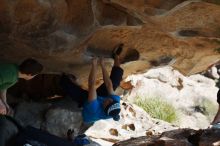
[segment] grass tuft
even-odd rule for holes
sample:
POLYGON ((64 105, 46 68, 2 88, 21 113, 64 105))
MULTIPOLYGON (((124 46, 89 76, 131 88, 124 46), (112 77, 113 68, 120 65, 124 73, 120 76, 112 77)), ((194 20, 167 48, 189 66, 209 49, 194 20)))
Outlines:
POLYGON ((143 99, 139 97, 137 97, 135 103, 137 105, 145 110, 151 117, 162 120, 166 121, 170 123, 172 123, 178 120, 177 114, 175 108, 170 104, 166 101, 160 98, 149 98, 143 99))

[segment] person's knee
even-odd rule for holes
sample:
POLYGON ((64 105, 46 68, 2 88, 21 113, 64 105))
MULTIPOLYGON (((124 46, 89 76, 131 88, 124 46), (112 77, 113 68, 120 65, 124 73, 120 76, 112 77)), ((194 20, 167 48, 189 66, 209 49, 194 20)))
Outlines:
POLYGON ((12 143, 10 142, 12 142, 12 138, 14 138, 14 137, 18 132, 19 131, 16 125, 10 121, 5 118, 4 116, 0 116, 0 136, 1 134, 0 139, 0 145, 7 145, 8 142, 12 143))

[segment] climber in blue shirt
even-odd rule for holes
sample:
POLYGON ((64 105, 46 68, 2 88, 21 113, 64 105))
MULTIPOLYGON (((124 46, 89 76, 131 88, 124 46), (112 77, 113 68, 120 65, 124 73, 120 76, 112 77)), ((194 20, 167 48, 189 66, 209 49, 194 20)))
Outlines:
POLYGON ((84 123, 89 124, 91 124, 101 119, 108 119, 113 118, 117 122, 120 118, 119 114, 120 112, 120 96, 116 95, 114 91, 119 86, 122 79, 123 74, 123 70, 120 66, 120 58, 119 56, 122 51, 123 44, 118 45, 113 51, 112 56, 114 59, 114 65, 111 72, 110 77, 109 76, 107 70, 106 72, 105 64, 103 58, 97 59, 99 58, 94 58, 92 61, 92 65, 88 81, 88 90, 89 91, 85 90, 75 83, 76 78, 73 76, 71 77, 67 75, 63 75, 61 79, 61 85, 66 93, 75 101, 76 101, 81 108, 82 105, 83 109, 82 114, 84 123), (95 87, 97 67, 98 67, 98 60, 99 60, 102 71, 104 83, 100 85, 97 89, 95 87))
POLYGON ((112 118, 117 121, 118 119, 119 121, 120 103, 120 97, 117 95, 115 95, 111 79, 110 79, 108 74, 105 68, 105 66, 104 62, 102 58, 100 60, 101 69, 102 69, 104 83, 107 90, 108 95, 104 96, 98 96, 96 91, 95 84, 96 80, 97 64, 97 58, 94 58, 92 61, 92 68, 89 77, 88 84, 89 88, 88 93, 88 100, 84 103, 83 108, 83 113, 82 111, 83 118, 85 123, 91 123, 101 119, 107 119, 112 118))

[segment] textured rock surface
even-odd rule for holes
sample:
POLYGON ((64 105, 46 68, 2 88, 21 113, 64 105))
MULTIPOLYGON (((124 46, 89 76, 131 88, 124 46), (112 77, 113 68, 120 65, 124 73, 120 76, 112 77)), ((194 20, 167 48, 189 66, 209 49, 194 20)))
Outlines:
POLYGON ((159 58, 168 56, 177 59, 173 66, 179 69, 184 73, 190 74, 204 70, 211 64, 219 60, 219 54, 215 49, 219 47, 219 42, 220 6, 216 4, 196 1, 186 1, 182 0, 172 1, 151 0, 147 1, 143 0, 137 1, 114 0, 110 1, 104 0, 84 0, 80 1, 62 0, 14 0, 16 1, 0 0, 0 36, 1 44, 0 57, 1 61, 14 62, 18 62, 27 57, 34 57, 40 60, 45 66, 45 72, 71 72, 79 76, 85 81, 88 75, 87 71, 89 68, 88 64, 91 53, 100 54, 104 56, 109 56, 114 46, 121 42, 125 43, 125 48, 122 54, 122 59, 127 55, 132 48, 137 50, 141 55, 138 61, 126 64, 122 67, 126 69, 125 76, 129 74, 143 71, 152 67, 151 62, 159 59, 159 58), (86 49, 88 45, 98 48, 91 52, 86 49))
MULTIPOLYGON (((32 57, 36 58, 45 65, 45 72, 56 73, 65 72, 74 73, 78 77, 82 79, 83 84, 87 83, 89 64, 92 55, 101 55, 109 57, 113 48, 120 43, 124 43, 125 46, 121 56, 122 60, 135 49, 139 52, 140 58, 136 61, 127 63, 122 66, 125 70, 125 76, 130 74, 143 72, 148 69, 157 66, 169 64, 186 74, 192 74, 206 70, 208 66, 218 61, 220 57, 219 51, 220 43, 220 7, 215 0, 199 1, 173 0, 141 0, 137 1, 133 0, 82 0, 80 1, 72 0, 0 0, 0 61, 11 62, 17 63, 28 57, 32 57), (88 50, 88 46, 93 47, 88 50)), ((64 127, 64 129, 56 129, 49 127, 63 122, 57 113, 64 114, 64 116, 72 116, 77 114, 71 110, 63 107, 47 110, 50 104, 37 104, 21 103, 17 110, 16 118, 27 124, 45 128, 57 135, 63 136, 66 129, 75 127, 69 123, 74 122, 75 119, 70 119, 64 127), (50 119, 41 116, 44 112, 50 119), (58 119, 51 121, 51 118, 58 119), (50 123, 48 126, 44 123, 50 123)), ((130 123, 115 124, 115 127, 107 127, 103 124, 107 129, 104 133, 111 137, 110 141, 124 140, 137 134, 137 129, 138 121, 130 123), (120 134, 124 132, 129 132, 128 137, 124 137, 120 134), (117 126, 121 126, 116 129, 117 126)), ((174 87, 176 92, 182 88, 182 80, 175 80, 174 87)), ((108 58, 106 67, 110 68, 112 64, 112 60, 108 58)), ((150 125, 144 125, 143 131, 139 132, 143 134, 150 125)), ((165 144, 164 140, 161 140, 156 144, 161 145, 165 144)), ((94 133, 98 138, 102 138, 99 134, 94 133)), ((125 118, 133 118, 126 114, 125 118)), ((154 121, 149 122, 154 125, 154 121)), ((151 144, 154 139, 149 141, 151 144)), ((155 128, 161 127, 157 125, 155 128)), ((204 141, 204 145, 208 145, 204 141)), ((183 140, 183 146, 185 141, 183 140)))
POLYGON ((112 120, 101 120, 97 122, 90 128, 86 131, 86 134, 92 137, 102 139, 108 140, 114 142, 125 140, 131 137, 136 137, 146 135, 155 135, 163 133, 161 132, 172 130, 178 128, 174 126, 173 126, 169 123, 160 120, 154 119, 153 119, 142 109, 134 105, 124 102, 122 104, 122 110, 120 114, 121 118, 120 122, 116 122, 112 120))
MULTIPOLYGON (((92 138, 95 141, 105 146, 109 146, 117 142, 132 138, 131 141, 127 141, 118 144, 127 144, 127 142, 131 144, 147 144, 168 145, 189 145, 188 139, 191 133, 196 134, 195 130, 207 128, 214 115, 217 110, 216 95, 218 89, 215 85, 214 81, 201 75, 193 75, 188 77, 184 76, 171 67, 168 66, 164 67, 152 69, 143 74, 133 75, 127 78, 133 86, 129 92, 123 91, 118 95, 123 95, 121 105, 122 109, 120 114, 121 118, 119 122, 111 120, 102 120, 98 121, 86 131, 86 134, 92 138), (174 123, 175 125, 153 118, 141 108, 132 103, 136 98, 137 96, 147 98, 148 96, 156 98, 159 96, 174 106, 179 113, 178 120, 174 123), (185 130, 180 128, 189 128, 192 130, 185 130), (204 104, 208 100, 209 105, 204 104), (143 135, 145 137, 136 138, 143 135)), ((51 133, 62 137, 66 137, 66 133, 68 129, 74 129, 77 135, 82 120, 80 115, 81 109, 78 109, 76 104, 69 98, 59 99, 53 101, 49 100, 45 101, 46 98, 42 98, 38 100, 44 99, 44 103, 26 102, 19 104, 15 110, 15 117, 25 125, 31 125, 35 127, 45 129, 51 133)), ((206 137, 204 135, 201 141, 196 141, 206 144, 210 141, 214 141, 219 137, 216 133, 216 138, 206 137)), ((49 78, 48 83, 45 79, 42 83, 46 83, 44 87, 51 85, 55 82, 49 78)), ((34 95, 38 92, 36 88, 35 91, 30 93, 28 96, 34 95)), ((43 94, 38 94, 47 96, 55 92, 50 92, 43 94)), ((31 86, 32 85, 28 83, 26 87, 31 86)), ((43 88, 39 88, 39 92, 41 92, 43 88)), ((198 137, 194 135, 193 139, 198 137)))
POLYGON ((216 145, 220 145, 220 141, 219 143, 220 135, 219 137, 220 131, 216 129, 212 130, 208 130, 201 135, 201 139, 199 143, 199 146, 207 146, 216 145))
POLYGON ((217 100, 217 93, 218 89, 215 85, 215 83, 213 80, 198 74, 190 76, 184 76, 176 70, 169 66, 165 67, 152 69, 147 72, 143 74, 134 75, 128 76, 127 81, 130 81, 133 86, 133 88, 128 96, 124 97, 128 99, 130 102, 134 102, 137 97, 144 99, 153 98, 159 98, 163 99, 168 102, 175 107, 176 111, 180 113, 178 122, 176 123, 179 127, 184 128, 193 128, 198 129, 202 128, 207 128, 212 119, 216 112, 218 107, 216 100, 217 100))
POLYGON ((34 127, 43 129, 55 135, 62 137, 67 137, 66 132, 67 134, 68 129, 74 129, 75 132, 78 133, 80 125, 82 120, 81 113, 79 108, 77 108, 77 105, 68 98, 61 100, 52 102, 42 103, 32 102, 28 102, 20 103, 15 110, 15 117, 21 124, 25 126, 30 125, 34 126, 34 127))
POLYGON ((176 130, 164 132, 164 133, 157 137, 156 136, 152 137, 143 137, 135 138, 125 141, 114 144, 114 146, 190 146, 194 145, 199 146, 208 146, 219 145, 219 140, 220 136, 218 135, 220 131, 218 130, 209 129, 202 131, 203 130, 197 131, 196 131, 188 129, 178 129, 180 130, 176 130))

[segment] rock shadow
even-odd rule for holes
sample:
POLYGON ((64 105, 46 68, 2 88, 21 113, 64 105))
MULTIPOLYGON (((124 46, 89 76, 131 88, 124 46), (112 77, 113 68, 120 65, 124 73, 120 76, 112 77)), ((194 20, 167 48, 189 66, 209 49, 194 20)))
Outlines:
POLYGON ((140 56, 140 53, 135 49, 128 49, 125 55, 122 60, 122 63, 127 63, 128 62, 135 61, 139 60, 140 56))

